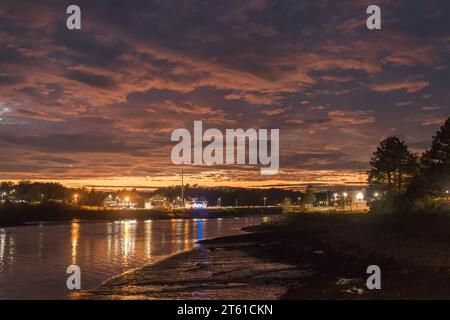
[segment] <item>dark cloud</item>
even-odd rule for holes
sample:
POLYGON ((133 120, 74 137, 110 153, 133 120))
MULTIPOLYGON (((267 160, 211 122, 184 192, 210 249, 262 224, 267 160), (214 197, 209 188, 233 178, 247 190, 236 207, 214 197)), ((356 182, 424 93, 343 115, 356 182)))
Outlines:
POLYGON ((91 86, 103 88, 107 89, 111 89, 115 87, 115 83, 110 79, 108 77, 92 73, 77 70, 73 70, 65 74, 66 77, 70 79, 78 81, 91 86))
POLYGON ((21 77, 16 75, 0 74, 0 86, 4 86, 13 85, 19 83, 22 79, 21 77))
POLYGON ((0 140, 10 144, 41 150, 66 153, 87 152, 114 153, 129 152, 140 148, 138 147, 132 147, 120 142, 114 140, 110 137, 102 136, 95 136, 83 134, 54 134, 43 137, 35 136, 4 136, 0 137, 0 140))

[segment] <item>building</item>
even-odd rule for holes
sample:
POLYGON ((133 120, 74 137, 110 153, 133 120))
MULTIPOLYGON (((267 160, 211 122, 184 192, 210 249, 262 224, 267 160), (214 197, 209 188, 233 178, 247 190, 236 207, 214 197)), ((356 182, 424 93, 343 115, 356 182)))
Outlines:
POLYGON ((137 207, 137 203, 132 201, 129 197, 120 198, 119 196, 113 197, 113 195, 108 195, 108 196, 103 202, 103 206, 108 208, 119 209, 136 209, 137 207))
POLYGON ((147 200, 144 205, 145 209, 166 209, 170 207, 169 202, 168 204, 167 198, 162 195, 155 195, 147 200))
POLYGON ((188 201, 186 201, 185 206, 186 208, 199 209, 203 208, 207 208, 208 204, 207 200, 205 198, 201 197, 197 198, 192 198, 188 201))

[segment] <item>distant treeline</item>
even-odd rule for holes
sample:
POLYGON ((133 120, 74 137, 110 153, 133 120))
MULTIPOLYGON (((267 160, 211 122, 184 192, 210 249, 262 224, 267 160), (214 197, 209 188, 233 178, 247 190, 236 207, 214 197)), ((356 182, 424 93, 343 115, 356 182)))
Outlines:
MULTIPOLYGON (((68 188, 59 183, 48 183, 24 181, 17 183, 13 183, 8 181, 0 182, 0 193, 2 202, 27 202, 31 203, 40 202, 60 202, 70 204, 94 206, 100 206, 109 195, 122 198, 128 197, 130 201, 138 203, 138 207, 142 207, 145 200, 156 195, 161 195, 165 197, 170 201, 174 201, 181 196, 181 186, 162 187, 152 191, 140 191, 136 189, 123 189, 115 191, 107 191, 83 188, 68 188)), ((203 187, 196 185, 191 185, 187 184, 184 188, 184 193, 185 199, 194 198, 203 198, 207 200, 209 205, 212 206, 219 204, 223 206, 273 205, 277 205, 286 201, 295 204, 305 200, 311 201, 311 197, 305 197, 303 192, 276 188, 264 189, 222 187, 203 187)), ((330 190, 329 192, 318 192, 313 199, 314 201, 325 200, 333 195, 330 190)))

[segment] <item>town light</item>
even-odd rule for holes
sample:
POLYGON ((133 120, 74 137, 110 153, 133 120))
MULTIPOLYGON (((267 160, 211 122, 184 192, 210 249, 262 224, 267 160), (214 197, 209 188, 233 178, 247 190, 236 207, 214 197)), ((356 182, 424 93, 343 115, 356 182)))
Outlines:
POLYGON ((129 202, 129 197, 125 197, 125 202, 129 202))
POLYGON ((378 197, 379 195, 378 191, 377 193, 376 191, 374 194, 374 197, 378 197))
POLYGON ((343 194, 344 199, 345 198, 349 195, 345 192, 343 194))
POLYGON ((364 194, 362 192, 358 192, 360 193, 357 193, 356 198, 357 200, 362 201, 364 198, 364 194))

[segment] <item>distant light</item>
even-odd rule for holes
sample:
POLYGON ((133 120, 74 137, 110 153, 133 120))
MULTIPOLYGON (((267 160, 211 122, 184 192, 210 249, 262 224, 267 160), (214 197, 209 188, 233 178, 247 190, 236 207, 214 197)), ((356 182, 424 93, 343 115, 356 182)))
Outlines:
POLYGON ((125 202, 129 202, 129 197, 125 197, 125 202))
POLYGON ((376 191, 374 194, 375 197, 378 197, 379 195, 378 191, 377 193, 376 191))
POLYGON ((344 191, 343 196, 344 198, 348 196, 349 195, 345 192, 344 191))
POLYGON ((361 201, 362 200, 364 199, 364 194, 361 192, 359 192, 358 194, 357 192, 356 199, 361 201))

